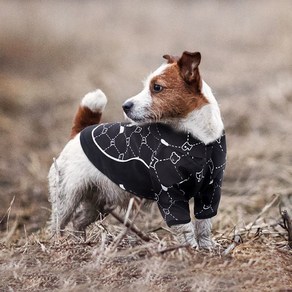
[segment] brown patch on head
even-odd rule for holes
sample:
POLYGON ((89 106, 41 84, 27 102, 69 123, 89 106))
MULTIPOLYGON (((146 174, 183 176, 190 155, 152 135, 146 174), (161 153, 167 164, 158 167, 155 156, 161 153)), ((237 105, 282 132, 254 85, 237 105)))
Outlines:
POLYGON ((152 78, 149 85, 152 98, 152 102, 151 111, 155 120, 177 118, 184 118, 191 112, 202 107, 209 103, 201 92, 202 82, 199 72, 198 67, 201 58, 200 53, 190 53, 184 52, 181 58, 173 62, 169 62, 170 64, 161 74, 152 78))

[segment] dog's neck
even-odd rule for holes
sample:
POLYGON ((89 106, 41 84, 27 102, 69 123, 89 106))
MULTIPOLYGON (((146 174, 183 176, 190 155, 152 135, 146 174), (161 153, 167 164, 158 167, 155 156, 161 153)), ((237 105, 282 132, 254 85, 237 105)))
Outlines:
POLYGON ((190 132, 193 136, 197 138, 206 144, 208 144, 214 141, 219 138, 222 134, 224 127, 221 117, 220 110, 217 102, 214 96, 210 87, 202 80, 202 94, 205 96, 209 103, 198 110, 195 110, 189 114, 185 119, 180 120, 176 126, 181 130, 190 132))

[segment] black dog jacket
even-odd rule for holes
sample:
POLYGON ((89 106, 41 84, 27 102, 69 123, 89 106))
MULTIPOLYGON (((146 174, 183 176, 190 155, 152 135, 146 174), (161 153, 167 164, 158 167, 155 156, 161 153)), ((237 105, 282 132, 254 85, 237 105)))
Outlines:
POLYGON ((125 123, 109 123, 90 126, 84 129, 80 135, 80 140, 83 150, 88 158, 95 167, 121 188, 135 195, 156 201, 163 217, 168 226, 190 222, 189 199, 193 197, 195 202, 194 212, 197 219, 203 219, 212 217, 216 215, 220 199, 222 182, 226 159, 226 145, 224 132, 219 139, 207 145, 192 136, 187 132, 177 132, 167 125, 160 123, 153 123, 141 125, 136 125, 125 123))

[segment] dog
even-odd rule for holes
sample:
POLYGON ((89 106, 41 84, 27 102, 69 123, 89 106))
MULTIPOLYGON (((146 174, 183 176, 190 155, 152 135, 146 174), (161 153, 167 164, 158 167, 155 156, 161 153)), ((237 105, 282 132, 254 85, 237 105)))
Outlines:
POLYGON ((74 231, 85 233, 86 227, 106 214, 110 208, 118 207, 127 208, 130 198, 134 195, 156 202, 163 218, 180 243, 190 245, 195 248, 213 248, 215 243, 211 235, 211 217, 216 216, 221 194, 221 188, 226 161, 226 145, 224 128, 218 104, 210 88, 201 77, 198 67, 202 59, 199 52, 192 53, 184 51, 181 57, 166 55, 162 57, 167 60, 155 71, 149 75, 144 83, 144 88, 139 94, 126 100, 122 106, 127 122, 100 124, 102 113, 108 100, 103 92, 99 89, 84 96, 80 104, 72 127, 71 138, 59 156, 52 165, 48 174, 50 199, 52 207, 51 222, 52 232, 62 233, 69 222, 73 223, 74 231), (191 221, 189 203, 190 198, 194 198, 194 208, 195 222, 191 221))

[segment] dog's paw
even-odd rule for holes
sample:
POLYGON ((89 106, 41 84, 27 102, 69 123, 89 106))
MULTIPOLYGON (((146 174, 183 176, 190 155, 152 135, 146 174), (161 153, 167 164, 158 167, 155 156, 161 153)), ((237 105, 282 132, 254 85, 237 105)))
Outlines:
POLYGON ((171 229, 174 234, 175 238, 177 239, 180 244, 188 244, 192 247, 197 249, 198 245, 197 241, 195 237, 194 227, 192 223, 190 222, 191 223, 175 225, 171 226, 171 229))
POLYGON ((81 102, 81 106, 89 108, 91 111, 96 112, 103 112, 104 109, 107 103, 107 99, 105 94, 104 94, 102 90, 98 89, 97 90, 87 93, 83 98, 81 102))
POLYGON ((196 237, 198 244, 199 249, 212 250, 216 247, 216 242, 212 239, 211 226, 212 228, 211 220, 209 219, 196 219, 194 223, 194 228, 196 237))
POLYGON ((220 245, 210 237, 200 237, 198 240, 198 247, 201 249, 203 249, 211 251, 215 249, 220 245))

